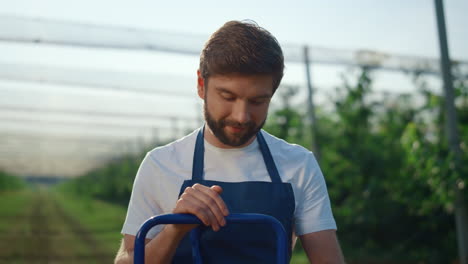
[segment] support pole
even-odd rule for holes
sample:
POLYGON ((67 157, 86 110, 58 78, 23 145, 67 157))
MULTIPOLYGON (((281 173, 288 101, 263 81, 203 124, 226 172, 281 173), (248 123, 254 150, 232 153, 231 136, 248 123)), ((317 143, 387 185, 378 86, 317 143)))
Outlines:
MULTIPOLYGON (((443 0, 435 0, 435 7, 436 13, 440 47, 441 59, 441 68, 444 86, 445 102, 445 126, 447 138, 450 150, 455 155, 455 170, 459 169, 459 164, 461 156, 461 152, 458 132, 457 127, 457 122, 456 111, 454 103, 454 92, 447 38, 443 4, 443 0)), ((463 195, 463 190, 457 186, 456 187, 455 216, 456 230, 460 263, 463 264, 468 264, 468 218, 466 204, 463 195)))
POLYGON ((313 98, 313 90, 311 81, 310 70, 310 64, 308 47, 306 44, 303 49, 305 69, 306 69, 307 86, 308 92, 308 101, 307 99, 308 107, 308 116, 310 125, 312 142, 311 147, 317 160, 321 159, 320 158, 320 152, 319 145, 317 141, 317 125, 315 112, 315 108, 313 98))

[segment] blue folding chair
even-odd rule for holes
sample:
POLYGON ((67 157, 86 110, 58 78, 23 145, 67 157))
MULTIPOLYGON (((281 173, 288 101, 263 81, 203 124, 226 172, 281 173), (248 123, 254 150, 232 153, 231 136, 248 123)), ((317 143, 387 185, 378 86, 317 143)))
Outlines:
MULTIPOLYGON (((149 219, 141 226, 139 231, 136 236, 134 251, 134 264, 144 264, 145 258, 145 241, 146 235, 151 228, 160 224, 203 224, 196 216, 189 214, 167 214, 153 217, 149 219)), ((284 263, 288 263, 288 253, 287 238, 285 230, 281 223, 275 218, 271 216, 260 214, 230 214, 225 218, 227 224, 233 223, 252 224, 269 224, 274 230, 277 237, 277 263, 281 264, 284 263)), ((194 263, 201 264, 202 261, 199 249, 199 241, 200 229, 196 228, 190 232, 192 246, 192 250, 194 263)))

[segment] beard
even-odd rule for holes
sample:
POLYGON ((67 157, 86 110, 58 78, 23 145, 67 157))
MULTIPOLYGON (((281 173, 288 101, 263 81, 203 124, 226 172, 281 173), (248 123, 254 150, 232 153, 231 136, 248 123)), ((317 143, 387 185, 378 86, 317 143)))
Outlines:
POLYGON ((206 98, 205 97, 204 110, 204 116, 207 123, 209 127, 217 139, 225 145, 233 147, 237 147, 241 146, 245 144, 253 137, 258 133, 263 126, 265 122, 266 118, 257 126, 255 122, 251 121, 244 123, 234 121, 225 119, 215 120, 208 110, 206 98), (227 126, 232 126, 236 127, 243 128, 242 132, 238 133, 234 133, 230 134, 226 133, 224 129, 227 126))

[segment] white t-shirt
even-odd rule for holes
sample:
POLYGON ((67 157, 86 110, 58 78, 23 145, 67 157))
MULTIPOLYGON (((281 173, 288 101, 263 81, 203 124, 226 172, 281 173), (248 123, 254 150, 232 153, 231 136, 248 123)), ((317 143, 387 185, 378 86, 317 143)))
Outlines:
MULTIPOLYGON (((139 169, 135 179, 125 222, 122 230, 122 234, 136 235, 142 224, 149 218, 156 215, 171 213, 176 203, 183 181, 191 179, 194 150, 198 129, 183 138, 164 146, 158 147, 147 153, 139 169)), ((296 236, 329 229, 336 229, 336 224, 332 212, 324 178, 315 158, 311 152, 300 146, 288 143, 269 134, 262 130, 263 135, 272 155, 282 181, 292 184, 295 200, 294 222, 296 236)), ((225 149, 218 148, 210 144, 205 139, 204 173, 204 179, 226 182, 261 181, 271 182, 256 138, 252 143, 243 148, 225 149)), ((154 238, 163 226, 156 226, 148 233, 147 238, 154 238)))

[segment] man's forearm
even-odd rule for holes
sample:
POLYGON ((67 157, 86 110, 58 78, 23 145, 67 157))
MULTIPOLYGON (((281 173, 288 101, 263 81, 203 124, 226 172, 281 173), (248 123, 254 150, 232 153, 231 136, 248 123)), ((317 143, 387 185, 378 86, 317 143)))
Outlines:
MULTIPOLYGON (((186 233, 187 232, 182 232, 173 225, 166 225, 157 236, 147 243, 145 247, 145 263, 169 264, 172 260, 178 246, 180 242, 186 233)), ((119 250, 115 262, 117 264, 129 264, 133 263, 134 255, 134 250, 132 245, 132 250, 119 250)))
POLYGON ((343 255, 339 244, 337 239, 335 230, 325 230, 307 234, 300 236, 302 245, 311 263, 324 263, 343 264, 345 263, 343 255))
POLYGON ((185 236, 186 232, 182 232, 175 227, 175 225, 166 225, 160 233, 146 245, 145 254, 145 263, 169 264, 172 260, 177 248, 184 236, 185 236))

